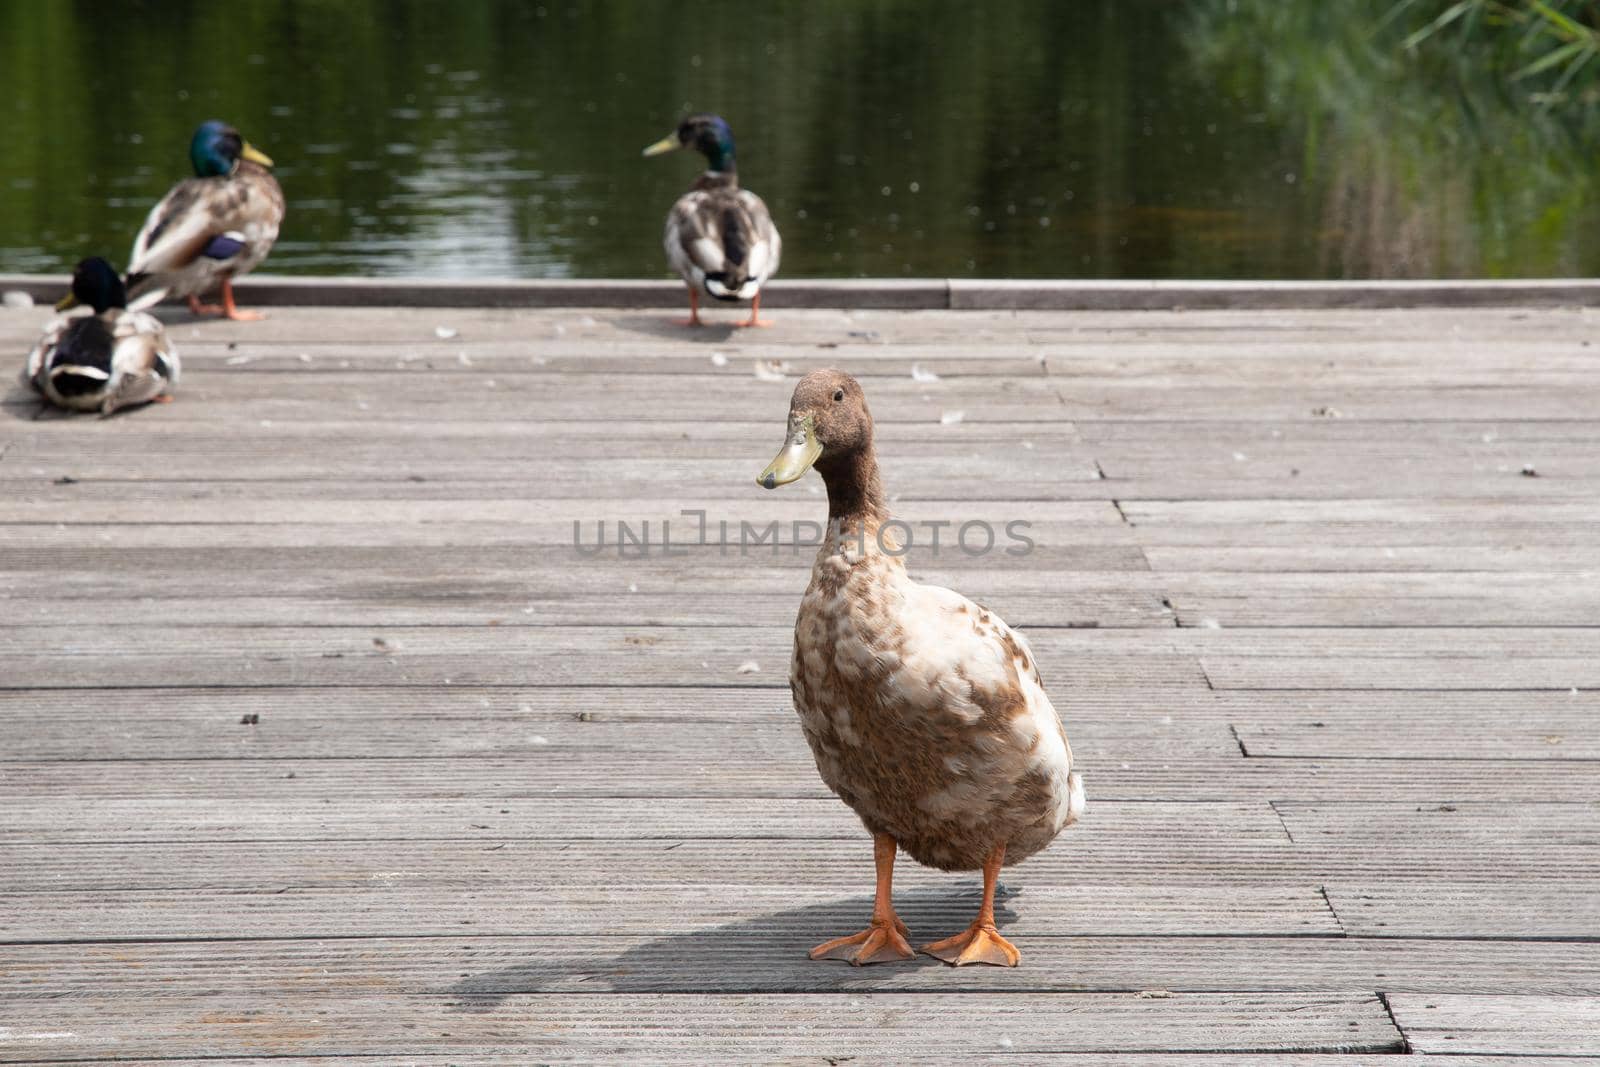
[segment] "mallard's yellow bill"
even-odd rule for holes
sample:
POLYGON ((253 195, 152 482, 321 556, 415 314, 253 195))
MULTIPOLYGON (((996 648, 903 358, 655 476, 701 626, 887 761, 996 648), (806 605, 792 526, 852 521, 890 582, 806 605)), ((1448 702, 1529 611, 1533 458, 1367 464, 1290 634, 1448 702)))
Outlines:
POLYGON ((70 292, 55 304, 55 310, 64 312, 78 305, 78 300, 76 296, 70 292))
POLYGON ((788 442, 772 462, 757 479, 758 484, 768 489, 799 480, 820 455, 823 449, 815 434, 813 416, 809 415, 792 426, 788 442))
POLYGON ((641 154, 646 157, 655 156, 679 149, 682 145, 676 132, 674 132, 645 148, 641 154))
POLYGON ((246 159, 266 167, 274 166, 272 159, 246 141, 241 150, 241 158, 246 159))

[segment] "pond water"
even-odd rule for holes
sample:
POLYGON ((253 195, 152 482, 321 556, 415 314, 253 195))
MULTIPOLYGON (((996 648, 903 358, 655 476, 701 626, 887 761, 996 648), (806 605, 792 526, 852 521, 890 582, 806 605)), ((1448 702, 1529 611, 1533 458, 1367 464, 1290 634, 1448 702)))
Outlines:
POLYGON ((164 0, 0 0, 0 271, 59 271, 95 252, 121 263, 148 207, 187 170, 186 141, 199 120, 224 117, 275 159, 290 210, 267 272, 488 277, 666 277, 659 232, 668 206, 699 171, 698 156, 639 157, 688 110, 719 111, 735 130, 742 182, 765 197, 785 237, 784 275, 1183 278, 1591 275, 1600 271, 1590 154, 1554 125, 1523 122, 1515 100, 1483 106, 1395 61, 1396 44, 1369 31, 1388 0, 1222 0, 1181 4, 1166 0, 841 0, 735 5, 646 0, 440 3, 363 0, 225 4, 164 0))

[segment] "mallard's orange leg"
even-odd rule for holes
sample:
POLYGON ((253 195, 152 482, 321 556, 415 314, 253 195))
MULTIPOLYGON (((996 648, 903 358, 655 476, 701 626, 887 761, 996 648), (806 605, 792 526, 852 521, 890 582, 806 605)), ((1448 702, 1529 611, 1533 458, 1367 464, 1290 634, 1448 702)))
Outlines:
POLYGON ((1004 860, 1005 842, 1000 842, 985 861, 983 898, 978 916, 967 930, 958 935, 923 946, 923 951, 956 966, 974 963, 985 963, 1000 966, 1018 966, 1021 954, 1011 943, 999 934, 994 922, 994 898, 998 876, 1004 860))
POLYGON ((685 320, 679 320, 679 325, 691 327, 698 327, 703 325, 698 313, 699 301, 698 290, 689 286, 688 291, 690 306, 690 316, 685 320))
POLYGON ((191 294, 187 299, 188 306, 191 313, 197 317, 225 314, 225 308, 219 304, 205 304, 200 302, 197 296, 191 294))
POLYGON ((769 327, 774 324, 769 320, 764 320, 759 317, 760 295, 758 291, 753 298, 751 315, 749 319, 737 325, 744 327, 769 327))
POLYGON ((869 928, 859 933, 825 942, 810 950, 810 959, 841 959, 856 965, 915 957, 915 952, 907 941, 908 930, 895 913, 892 906, 892 874, 897 844, 894 838, 886 834, 875 834, 874 839, 874 854, 877 876, 873 913, 869 928))
POLYGON ((231 278, 224 278, 221 285, 223 301, 223 313, 228 319, 236 321, 254 321, 261 320, 266 317, 263 312, 239 309, 235 305, 231 282, 231 278))

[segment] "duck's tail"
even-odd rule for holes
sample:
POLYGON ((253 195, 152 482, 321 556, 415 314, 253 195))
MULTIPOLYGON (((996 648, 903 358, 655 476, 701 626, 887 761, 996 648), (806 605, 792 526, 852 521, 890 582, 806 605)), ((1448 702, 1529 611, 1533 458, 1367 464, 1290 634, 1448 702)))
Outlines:
POLYGON ((156 277, 142 272, 136 273, 131 272, 124 278, 124 285, 127 295, 127 308, 134 311, 143 310, 160 303, 168 295, 170 287, 158 283, 156 277))
POLYGON ((748 223, 740 211, 730 207, 725 213, 722 228, 724 263, 723 270, 706 274, 705 288, 713 298, 724 301, 747 300, 753 298, 759 288, 759 281, 750 277, 748 263, 750 251, 749 236, 746 230, 748 223))
POLYGON ((1086 794, 1083 786, 1082 777, 1078 772, 1074 771, 1068 774, 1068 789, 1069 793, 1066 819, 1063 824, 1063 828, 1075 824, 1086 809, 1086 794))

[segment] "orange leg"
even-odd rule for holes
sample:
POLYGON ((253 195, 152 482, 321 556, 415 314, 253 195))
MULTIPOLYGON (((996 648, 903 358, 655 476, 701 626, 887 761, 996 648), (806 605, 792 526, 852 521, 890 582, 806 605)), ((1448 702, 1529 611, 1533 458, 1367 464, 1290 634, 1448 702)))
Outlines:
POLYGON ((885 833, 874 836, 874 854, 877 876, 873 913, 869 927, 862 932, 828 941, 816 946, 809 953, 810 959, 841 959, 856 965, 913 957, 915 953, 907 941, 907 930, 892 908, 892 875, 897 845, 895 839, 885 833))
POLYGON ((217 304, 207 304, 200 302, 196 296, 190 295, 187 299, 189 310, 194 316, 199 317, 225 314, 224 306, 217 304))
POLYGON ((751 315, 749 319, 737 325, 744 327, 769 327, 774 324, 769 320, 760 319, 759 312, 761 295, 758 291, 753 298, 751 315))
POLYGON ((223 300, 223 313, 228 319, 236 321, 252 321, 263 320, 266 316, 263 312, 242 310, 236 307, 231 284, 231 278, 224 278, 221 288, 223 300))
POLYGON ((689 287, 688 291, 690 307, 690 316, 684 320, 678 320, 679 325, 691 327, 698 327, 703 325, 699 315, 699 296, 696 289, 689 287))
POLYGON ((978 963, 1015 967, 1020 963, 1020 952, 1007 940, 999 934, 994 922, 994 897, 998 875, 1004 860, 1005 842, 1000 842, 985 861, 983 898, 978 916, 968 929, 958 935, 923 946, 923 951, 956 966, 978 963))

